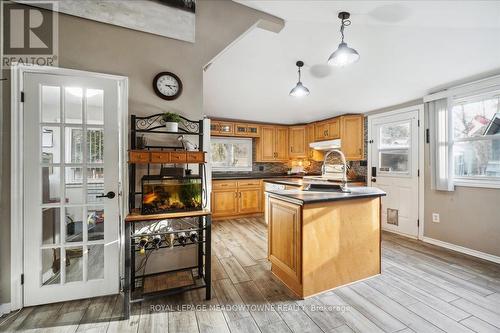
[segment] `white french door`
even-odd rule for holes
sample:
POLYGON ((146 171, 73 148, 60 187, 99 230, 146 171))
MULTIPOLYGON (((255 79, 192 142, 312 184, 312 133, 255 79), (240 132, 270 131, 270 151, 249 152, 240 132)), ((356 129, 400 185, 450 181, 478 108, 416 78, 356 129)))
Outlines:
POLYGON ((419 110, 415 109, 404 112, 369 117, 371 152, 369 159, 369 180, 370 186, 376 187, 386 192, 386 196, 382 198, 382 228, 391 231, 417 238, 419 230, 418 222, 419 204, 419 133, 418 128, 419 110))
POLYGON ((119 288, 119 179, 118 84, 113 79, 30 73, 25 73, 23 77, 24 87, 23 145, 24 167, 24 209, 24 305, 27 306, 117 293, 119 288))

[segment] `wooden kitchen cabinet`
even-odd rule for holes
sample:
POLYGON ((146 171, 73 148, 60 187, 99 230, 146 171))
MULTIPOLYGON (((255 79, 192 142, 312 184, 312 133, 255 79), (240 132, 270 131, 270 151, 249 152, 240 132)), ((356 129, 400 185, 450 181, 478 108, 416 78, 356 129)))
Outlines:
POLYGON ((290 144, 289 157, 292 158, 304 158, 308 156, 308 147, 306 137, 306 126, 290 126, 289 129, 289 146, 290 144))
POLYGON ((301 246, 302 239, 301 234, 302 229, 301 220, 301 206, 272 198, 270 197, 268 205, 269 211, 267 212, 270 222, 268 226, 268 258, 273 265, 274 269, 279 271, 279 275, 290 288, 298 293, 301 285, 301 276, 302 272, 301 261, 302 257, 301 246))
POLYGON ((231 122, 221 121, 211 121, 211 135, 218 136, 234 136, 235 130, 234 131, 235 125, 235 124, 231 122))
POLYGON ((256 159, 259 162, 286 162, 288 159, 288 127, 282 126, 261 126, 261 135, 256 141, 256 150, 257 154, 256 159))
POLYGON ((259 137, 260 135, 260 126, 255 124, 243 123, 235 123, 234 128, 234 134, 235 136, 248 137, 259 137))
POLYGON ((315 141, 319 141, 337 139, 340 137, 340 124, 338 118, 334 118, 332 119, 315 123, 315 141))
POLYGON ((380 235, 380 197, 364 197, 316 203, 301 202, 291 203, 286 194, 276 194, 269 195, 266 201, 266 220, 268 224, 268 258, 271 263, 271 272, 298 296, 304 298, 379 274, 381 270, 380 235))
POLYGON ((211 205, 213 218, 228 217, 235 217, 243 215, 262 213, 263 209, 263 204, 262 200, 263 194, 262 179, 248 179, 244 180, 213 180, 212 184, 211 205))
POLYGON ((261 200, 262 192, 259 184, 259 188, 240 188, 238 191, 238 214, 248 214, 257 213, 261 212, 261 208, 262 198, 261 200))
POLYGON ((309 147, 310 143, 316 142, 315 137, 315 126, 314 124, 310 124, 306 126, 306 144, 307 158, 316 161, 323 161, 324 153, 321 151, 316 150, 312 148, 309 147))
POLYGON ((340 126, 341 148, 342 151, 345 155, 347 160, 364 160, 364 115, 348 115, 346 116, 340 116, 340 126))
POLYGON ((232 216, 238 214, 238 193, 236 189, 227 189, 222 190, 212 190, 211 200, 212 212, 213 216, 232 216))

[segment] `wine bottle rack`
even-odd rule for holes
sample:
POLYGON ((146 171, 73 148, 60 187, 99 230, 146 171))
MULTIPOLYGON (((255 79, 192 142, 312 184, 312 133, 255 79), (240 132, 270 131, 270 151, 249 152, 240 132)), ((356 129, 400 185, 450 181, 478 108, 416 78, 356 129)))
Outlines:
POLYGON ((160 113, 146 117, 131 115, 130 149, 129 164, 129 214, 125 219, 125 264, 123 289, 125 317, 129 318, 130 310, 130 304, 154 298, 162 297, 185 292, 191 290, 205 288, 207 301, 211 298, 211 214, 208 209, 147 215, 141 215, 136 207, 136 198, 143 194, 136 190, 137 164, 145 164, 149 176, 152 164, 175 163, 185 163, 198 164, 198 174, 201 178, 203 186, 202 199, 202 205, 207 203, 207 191, 205 169, 205 155, 202 150, 203 144, 203 120, 195 121, 182 117, 179 126, 179 132, 167 132, 160 113), (197 266, 189 267, 150 274, 140 273, 136 266, 136 258, 147 256, 156 251, 167 259, 171 253, 168 248, 172 246, 163 240, 173 234, 173 247, 197 247, 197 266), (164 135, 176 136, 181 135, 198 136, 198 152, 187 152, 178 146, 149 145, 139 148, 136 141, 138 134, 153 134, 157 137, 164 135), (162 274, 168 274, 177 271, 188 271, 193 278, 193 285, 173 288, 156 292, 144 292, 143 288, 145 279, 153 278, 161 282, 162 274), (172 230, 162 231, 152 229, 147 232, 138 234, 138 230, 144 230, 144 226, 153 226, 161 221, 166 219, 172 222, 172 230), (198 239, 194 242, 188 239, 185 245, 179 243, 178 234, 191 232, 195 230, 198 234, 198 239), (143 254, 137 244, 141 237, 147 237, 148 241, 145 245, 143 254), (153 245, 152 238, 158 235, 163 239, 159 246, 153 245))

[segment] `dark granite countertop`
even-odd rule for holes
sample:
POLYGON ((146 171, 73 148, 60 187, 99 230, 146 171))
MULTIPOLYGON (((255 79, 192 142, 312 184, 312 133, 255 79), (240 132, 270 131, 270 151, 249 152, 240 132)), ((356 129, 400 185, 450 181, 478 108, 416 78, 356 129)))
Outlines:
MULTIPOLYGON (((270 179, 264 179, 265 182, 288 186, 301 187, 307 184, 316 182, 314 180, 302 179, 279 178, 278 178, 274 178, 270 179)), ((349 183, 366 183, 365 179, 354 179, 346 181, 349 183)), ((334 181, 330 183, 337 184, 341 184, 341 181, 334 181)))
POLYGON ((371 187, 350 187, 351 193, 346 193, 334 191, 303 191, 298 189, 288 190, 269 190, 265 191, 274 197, 281 197, 286 200, 296 202, 302 205, 317 203, 365 198, 386 196, 385 192, 377 188, 371 187))
MULTIPOLYGON (((217 173, 213 172, 212 175, 212 180, 221 180, 244 179, 260 179, 281 178, 302 178, 305 174, 283 174, 258 172, 238 173, 217 173)), ((314 174, 306 174, 308 175, 316 175, 314 174)))

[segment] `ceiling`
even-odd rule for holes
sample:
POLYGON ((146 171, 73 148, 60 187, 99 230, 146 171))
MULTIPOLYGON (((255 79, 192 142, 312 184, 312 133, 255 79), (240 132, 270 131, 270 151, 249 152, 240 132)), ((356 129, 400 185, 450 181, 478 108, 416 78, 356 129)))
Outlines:
POLYGON ((287 22, 284 29, 278 34, 255 28, 219 56, 204 74, 204 113, 210 116, 226 118, 291 124, 321 119, 344 113, 362 113, 414 100, 456 82, 500 72, 500 1, 360 1, 234 0, 240 3, 282 18, 287 22), (360 53, 360 61, 345 68, 330 67, 325 63, 340 41, 338 11, 351 11, 351 26, 346 28, 346 42, 360 53), (296 60, 305 61, 301 82, 312 91, 308 97, 296 98, 287 95, 297 82, 296 60))

